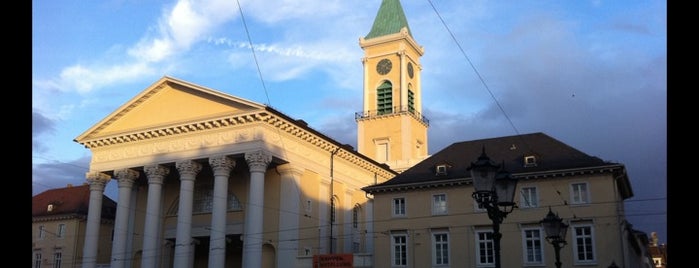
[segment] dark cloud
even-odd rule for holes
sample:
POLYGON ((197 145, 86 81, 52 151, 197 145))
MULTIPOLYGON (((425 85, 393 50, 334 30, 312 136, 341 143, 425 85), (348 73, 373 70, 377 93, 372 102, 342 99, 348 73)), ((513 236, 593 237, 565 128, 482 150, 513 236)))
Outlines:
POLYGON ((50 189, 64 187, 68 184, 79 185, 86 182, 85 174, 89 170, 90 156, 84 156, 84 157, 68 162, 62 162, 47 160, 50 162, 33 165, 32 176, 32 196, 50 189))
POLYGON ((41 114, 41 113, 33 109, 32 114, 32 150, 39 152, 44 150, 45 146, 39 138, 41 135, 53 133, 55 130, 55 122, 41 114))
POLYGON ((33 109, 32 114, 32 137, 36 137, 42 134, 46 133, 50 133, 54 131, 55 123, 50 119, 46 117, 39 112, 33 109))

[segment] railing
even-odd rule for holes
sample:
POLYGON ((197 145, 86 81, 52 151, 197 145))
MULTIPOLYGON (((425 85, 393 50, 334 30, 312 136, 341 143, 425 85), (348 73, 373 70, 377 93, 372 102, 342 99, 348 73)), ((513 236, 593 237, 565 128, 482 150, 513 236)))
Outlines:
POLYGON ((409 114, 417 120, 423 123, 429 127, 429 120, 419 112, 412 108, 408 106, 393 106, 390 110, 386 109, 378 110, 370 110, 362 112, 355 112, 355 120, 358 121, 360 120, 384 116, 402 114, 409 114))

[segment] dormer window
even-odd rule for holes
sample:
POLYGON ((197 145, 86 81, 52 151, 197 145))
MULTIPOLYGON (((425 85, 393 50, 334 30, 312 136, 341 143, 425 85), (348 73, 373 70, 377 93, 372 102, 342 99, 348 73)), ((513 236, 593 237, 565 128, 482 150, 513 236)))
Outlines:
POLYGON ((47 209, 48 212, 52 212, 54 208, 54 204, 48 204, 47 209))
POLYGON ((436 175, 447 175, 447 165, 445 164, 441 164, 436 166, 436 175))
POLYGON ((535 156, 531 155, 532 156, 525 156, 524 159, 524 167, 532 167, 537 166, 537 160, 535 156))

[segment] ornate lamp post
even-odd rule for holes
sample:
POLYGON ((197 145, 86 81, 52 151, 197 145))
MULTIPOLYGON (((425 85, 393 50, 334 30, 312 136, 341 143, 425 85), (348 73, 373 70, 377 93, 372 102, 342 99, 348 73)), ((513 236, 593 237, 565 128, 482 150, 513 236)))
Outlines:
POLYGON ((488 217, 493 221, 493 232, 495 263, 495 268, 500 268, 501 263, 500 258, 500 241, 502 235, 499 230, 499 226, 503 221, 507 214, 511 213, 515 206, 513 201, 516 189, 517 179, 511 176, 512 175, 503 169, 504 165, 497 165, 487 157, 484 146, 482 153, 479 157, 476 162, 472 162, 468 169, 473 180, 474 190, 472 197, 483 207, 487 210, 488 217))
POLYGON ((549 211, 545 218, 539 222, 542 224, 546 234, 546 239, 549 243, 553 245, 555 252, 555 256, 556 260, 555 264, 557 268, 561 268, 560 255, 560 249, 568 243, 565 241, 568 225, 563 222, 563 220, 552 212, 549 206, 549 211))

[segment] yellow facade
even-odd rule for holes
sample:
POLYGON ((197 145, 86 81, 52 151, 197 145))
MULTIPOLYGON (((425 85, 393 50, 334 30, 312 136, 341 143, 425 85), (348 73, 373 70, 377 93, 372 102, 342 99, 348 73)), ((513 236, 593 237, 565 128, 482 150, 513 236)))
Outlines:
MULTIPOLYGON (((517 188, 536 187, 539 194, 538 206, 530 208, 517 208, 505 218, 499 229, 502 234, 501 246, 502 267, 551 267, 555 261, 553 247, 541 237, 543 252, 543 261, 527 264, 524 233, 525 229, 537 229, 544 235, 540 222, 547 214, 549 207, 570 225, 566 239, 568 243, 561 251, 561 261, 565 267, 573 267, 577 266, 605 268, 614 261, 619 264, 630 256, 622 256, 628 249, 622 223, 623 201, 617 193, 615 180, 611 173, 603 175, 583 175, 552 179, 537 179, 521 181, 517 188), (586 263, 575 263, 574 256, 573 226, 588 224, 592 225, 595 261, 586 263), (590 193, 590 204, 570 205, 571 197, 571 183, 588 182, 590 193)), ((420 190, 396 191, 374 195, 375 208, 376 247, 374 261, 376 267, 391 267, 392 253, 391 234, 400 233, 407 233, 408 264, 404 267, 434 267, 434 247, 431 234, 435 232, 447 232, 449 240, 449 267, 484 267, 478 264, 478 249, 476 235, 476 230, 492 230, 492 222, 484 211, 478 209, 471 195, 473 187, 469 185, 448 187, 426 187, 420 190), (446 215, 433 215, 431 197, 436 194, 445 194, 448 206, 446 215), (404 198, 406 205, 406 216, 393 216, 393 198, 404 198)), ((521 205, 521 196, 518 192, 514 198, 521 205)))

